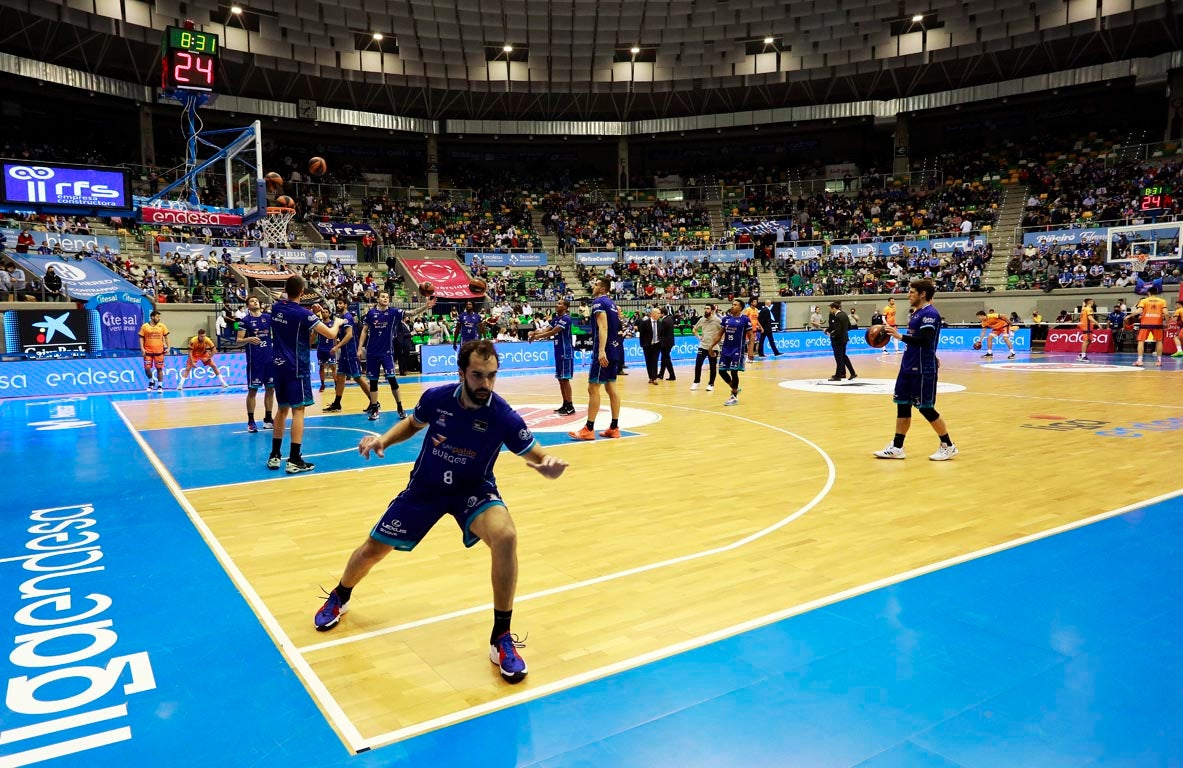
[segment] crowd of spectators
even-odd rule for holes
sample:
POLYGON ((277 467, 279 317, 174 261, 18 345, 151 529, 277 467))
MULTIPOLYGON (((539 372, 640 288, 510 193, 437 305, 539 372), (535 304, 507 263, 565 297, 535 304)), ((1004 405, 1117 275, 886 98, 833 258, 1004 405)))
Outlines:
MULTIPOLYGON (((1183 178, 1183 163, 1175 162, 1157 163, 1115 161, 1111 158, 1083 156, 1070 156, 1064 160, 1033 165, 1030 169, 1031 181, 1023 219, 1023 226, 1062 229, 1099 224, 1111 225, 1149 222, 1140 207, 1141 193, 1143 188, 1160 185, 1169 188, 1179 188, 1183 178)), ((1183 213, 1183 195, 1171 196, 1171 202, 1155 213, 1159 219, 1183 213)))
POLYGON ((973 292, 989 290, 982 283, 983 272, 993 253, 993 246, 989 243, 969 250, 957 249, 950 252, 932 252, 922 249, 912 249, 898 256, 869 256, 835 255, 805 260, 778 260, 776 268, 780 296, 866 294, 906 292, 908 282, 913 279, 926 278, 933 280, 939 292, 973 292))
POLYGON ((544 232, 552 233, 557 237, 560 251, 571 252, 581 249, 669 247, 682 248, 702 248, 711 243, 710 213, 699 204, 684 204, 659 201, 649 206, 633 206, 626 202, 599 201, 598 196, 575 192, 552 192, 541 199, 542 214, 541 223, 544 232))
POLYGON ((1026 290, 1030 289, 1050 291, 1059 288, 1101 288, 1135 286, 1139 280, 1148 281, 1161 279, 1166 283, 1179 283, 1181 263, 1177 255, 1170 259, 1150 260, 1143 266, 1134 261, 1106 262, 1103 242, 1077 245, 1022 246, 1017 248, 1007 265, 1008 289, 1026 290))
POLYGON ((577 279, 590 292, 593 283, 601 276, 610 279, 612 296, 621 300, 660 300, 670 302, 699 298, 757 298, 760 294, 759 264, 753 259, 745 259, 728 263, 711 263, 704 259, 696 260, 676 258, 677 253, 673 251, 671 259, 649 261, 623 260, 599 269, 577 263, 577 279))

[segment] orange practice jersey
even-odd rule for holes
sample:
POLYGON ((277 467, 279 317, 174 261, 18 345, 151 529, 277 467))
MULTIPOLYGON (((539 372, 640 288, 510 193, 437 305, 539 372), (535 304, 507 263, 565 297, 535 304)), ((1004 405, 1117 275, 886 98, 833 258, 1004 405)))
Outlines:
POLYGON ((1160 297, 1154 296, 1149 296, 1139 301, 1137 308, 1142 311, 1139 320, 1142 328, 1161 328, 1164 324, 1164 318, 1166 310, 1166 301, 1160 297))
POLYGON ((164 340, 169 332, 168 328, 162 323, 152 325, 148 323, 143 323, 139 332, 139 335, 143 341, 144 350, 145 354, 160 354, 164 352, 164 340))
POLYGON ((1090 307, 1085 306, 1081 310, 1080 321, 1078 325, 1079 329, 1088 331, 1093 330, 1096 326, 1096 322, 1094 318, 1094 310, 1090 307))
POLYGON ((982 322, 982 327, 994 330, 1002 330, 1009 329, 1010 323, 1008 319, 995 313, 986 314, 985 318, 982 322))
POLYGON ((883 310, 884 324, 890 326, 896 326, 896 306, 886 305, 883 310))
POLYGON ((203 338, 200 336, 193 336, 189 342, 189 348, 190 356, 194 358, 201 358, 213 353, 214 348, 214 342, 207 336, 203 338))
POLYGON ((750 320, 753 332, 759 332, 761 328, 758 318, 759 314, 759 311, 749 306, 743 310, 742 314, 746 315, 750 320))

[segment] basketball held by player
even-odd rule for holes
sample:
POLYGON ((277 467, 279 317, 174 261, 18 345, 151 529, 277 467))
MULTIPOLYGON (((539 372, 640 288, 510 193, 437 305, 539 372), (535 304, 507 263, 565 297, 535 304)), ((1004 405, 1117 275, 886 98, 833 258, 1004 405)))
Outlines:
POLYGON ((980 340, 985 342, 986 351, 981 357, 988 358, 993 357, 994 338, 1001 338, 1005 343, 1009 351, 1008 359, 1013 359, 1015 355, 1012 337, 1010 320, 1005 316, 998 313, 992 308, 987 312, 979 310, 976 314, 981 324, 982 329, 980 340))
POLYGON ((1159 296, 1160 290, 1156 285, 1150 285, 1147 290, 1147 296, 1140 300, 1130 318, 1140 323, 1137 338, 1137 357, 1133 365, 1139 367, 1143 366, 1144 349, 1148 340, 1155 345, 1156 366, 1162 366, 1162 351, 1164 344, 1166 309, 1166 301, 1159 296))

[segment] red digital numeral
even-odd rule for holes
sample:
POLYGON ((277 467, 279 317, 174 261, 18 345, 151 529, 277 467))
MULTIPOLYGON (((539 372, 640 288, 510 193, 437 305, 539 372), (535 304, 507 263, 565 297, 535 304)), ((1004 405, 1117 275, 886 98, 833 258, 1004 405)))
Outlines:
POLYGON ((195 66, 198 71, 205 75, 205 85, 212 85, 214 77, 213 70, 213 59, 205 56, 196 56, 195 66), (202 67, 203 61, 206 66, 202 67))
POLYGON ((173 82, 180 84, 195 84, 195 87, 212 87, 214 79, 214 58, 177 50, 174 54, 172 73, 173 82), (193 75, 195 70, 199 75, 194 82, 193 75))
POLYGON ((184 52, 175 52, 175 63, 173 69, 173 78, 175 82, 182 83, 190 83, 189 77, 182 75, 182 72, 188 72, 192 70, 193 62, 191 54, 184 52))

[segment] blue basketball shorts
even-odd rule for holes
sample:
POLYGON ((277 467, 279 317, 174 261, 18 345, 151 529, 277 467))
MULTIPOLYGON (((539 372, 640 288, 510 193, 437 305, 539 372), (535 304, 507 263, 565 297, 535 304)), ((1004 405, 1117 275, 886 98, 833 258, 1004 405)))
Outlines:
POLYGON ((919 408, 934 407, 937 393, 937 374, 900 371, 897 379, 893 399, 896 404, 907 405, 912 405, 919 408))
POLYGON ((257 358, 247 353, 247 385, 249 389, 254 390, 261 388, 273 388, 274 382, 273 365, 268 357, 257 358))
POLYGON ((718 361, 718 370, 723 371, 737 371, 741 372, 745 370, 745 359, 743 350, 741 349, 732 354, 722 353, 721 351, 718 361))
POLYGON ((573 378, 574 362, 573 357, 557 357, 555 361, 555 377, 560 380, 569 380, 573 378))
POLYGON ((589 383, 612 383, 616 381, 621 363, 622 362, 610 359, 607 366, 601 366, 597 357, 593 357, 590 368, 589 377, 589 383))
POLYGON ((281 407, 298 408, 314 404, 310 376, 289 376, 282 374, 277 374, 274 379, 276 402, 281 407))
POLYGON ((337 369, 337 374, 342 375, 348 378, 356 378, 361 376, 361 366, 356 356, 345 357, 343 354, 338 360, 337 369))
POLYGON ((383 355, 367 355, 366 366, 367 377, 371 379, 378 379, 383 368, 387 374, 393 375, 395 372, 393 358, 392 354, 385 354, 383 355))
POLYGON ((473 547, 480 539, 470 531, 473 521, 492 506, 505 506, 494 483, 486 481, 468 494, 445 494, 434 488, 417 488, 412 485, 399 494, 390 504, 370 533, 370 538, 402 551, 411 551, 445 514, 451 515, 461 530, 464 547, 473 547))

